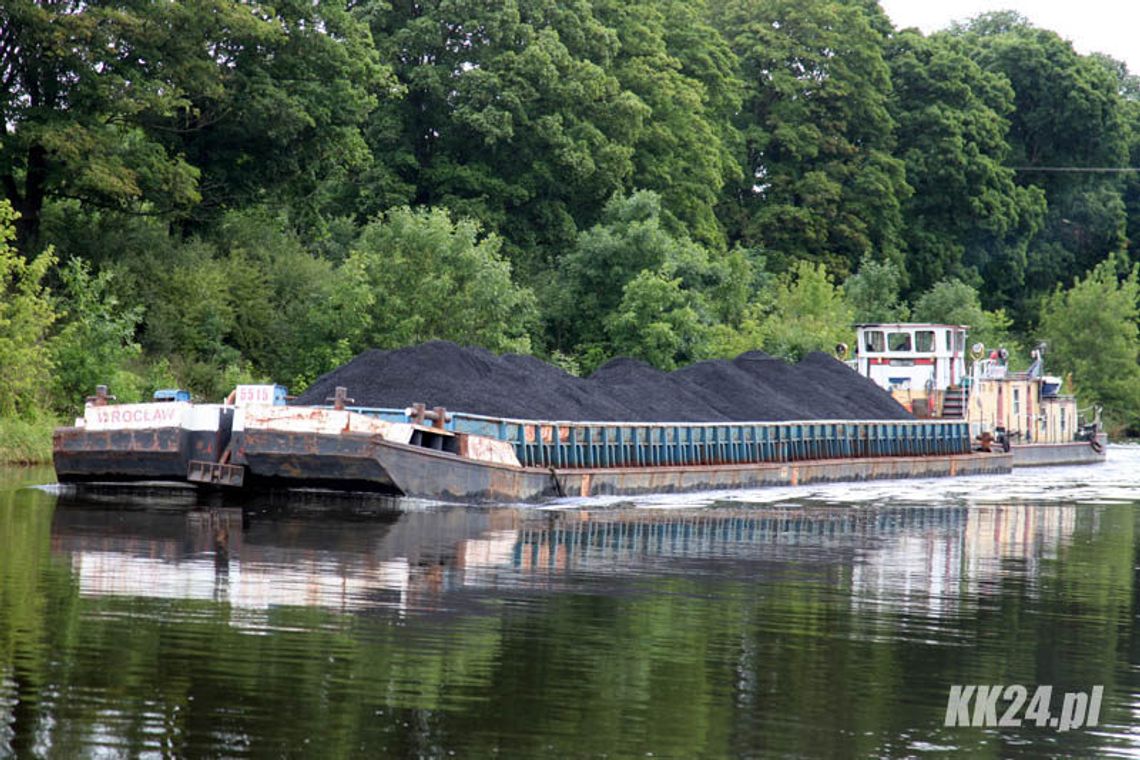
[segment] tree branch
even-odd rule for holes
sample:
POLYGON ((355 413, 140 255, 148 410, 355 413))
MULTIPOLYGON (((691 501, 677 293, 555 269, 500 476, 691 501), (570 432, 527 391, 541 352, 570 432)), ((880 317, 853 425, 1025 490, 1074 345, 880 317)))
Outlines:
POLYGON ((137 217, 159 217, 171 214, 177 211, 179 207, 173 205, 163 208, 146 211, 138 209, 132 209, 124 205, 88 196, 57 191, 50 194, 52 198, 74 200, 86 205, 105 210, 115 211, 137 217))

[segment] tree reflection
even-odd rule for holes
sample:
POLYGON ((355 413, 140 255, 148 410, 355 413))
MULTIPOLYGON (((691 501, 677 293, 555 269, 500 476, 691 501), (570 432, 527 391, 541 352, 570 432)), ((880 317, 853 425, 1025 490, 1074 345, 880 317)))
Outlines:
MULTIPOLYGON (((941 727, 950 683, 1052 683, 1059 690, 1106 685, 1105 721, 1115 718, 1109 695, 1137 688, 1116 678, 1136 657, 1132 623, 1136 515, 1129 506, 1003 504, 932 507, 742 507, 679 511, 614 509, 546 514, 504 509, 430 508, 359 517, 263 513, 202 507, 127 510, 77 504, 37 491, 0 490, 0 727, 0 756, 84 755, 99 749, 117 753, 389 755, 508 754, 717 756, 751 754, 914 754, 917 741, 993 756, 1034 753, 1007 734, 941 727)), ((1056 751, 1091 755, 1124 738, 1110 733, 1073 732, 1049 736, 1056 751)))

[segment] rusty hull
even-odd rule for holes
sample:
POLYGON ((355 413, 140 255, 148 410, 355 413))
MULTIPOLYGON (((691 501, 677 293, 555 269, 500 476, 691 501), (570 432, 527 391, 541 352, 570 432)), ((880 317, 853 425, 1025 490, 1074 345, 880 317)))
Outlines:
POLYGON ((58 479, 62 482, 93 481, 186 480, 189 461, 194 460, 217 461, 229 438, 229 428, 218 431, 192 431, 179 427, 106 430, 93 430, 77 427, 61 427, 53 431, 53 460, 58 479))
POLYGON ((561 491, 568 496, 630 495, 708 490, 726 490, 819 483, 893 479, 909 479, 1009 473, 1012 468, 1012 455, 974 453, 954 455, 815 460, 779 463, 685 467, 650 467, 556 470, 561 491))
POLYGON ((96 431, 73 427, 57 428, 53 434, 53 460, 58 479, 62 482, 113 480, 185 480, 192 447, 190 431, 177 427, 96 431))
POLYGON ((462 458, 449 452, 387 441, 378 435, 344 433, 336 435, 254 429, 234 433, 234 464, 244 464, 255 479, 271 484, 372 490, 384 493, 442 500, 492 502, 532 500, 556 495, 556 484, 549 470, 529 469, 462 458))
POLYGON ((521 468, 465 459, 455 454, 387 441, 378 436, 345 434, 335 435, 257 430, 234 433, 235 449, 234 462, 246 465, 251 475, 267 483, 289 486, 317 486, 369 490, 415 497, 468 502, 517 502, 564 496, 627 495, 744 488, 810 483, 1008 473, 1013 468, 1010 454, 969 454, 934 456, 839 459, 762 464, 576 469, 521 468))

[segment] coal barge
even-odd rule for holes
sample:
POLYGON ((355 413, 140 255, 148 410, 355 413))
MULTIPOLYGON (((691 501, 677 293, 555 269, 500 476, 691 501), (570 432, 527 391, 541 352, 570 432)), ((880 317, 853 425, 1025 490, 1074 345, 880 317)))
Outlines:
POLYGON ((573 377, 529 357, 504 357, 439 342, 397 351, 366 354, 316 382, 304 396, 287 404, 281 386, 240 386, 224 404, 195 404, 175 399, 116 406, 106 394, 94 396, 75 425, 55 432, 55 462, 60 481, 174 480, 203 486, 241 488, 330 488, 464 502, 519 502, 571 496, 628 495, 893 478, 919 478, 1006 473, 1013 467, 1010 453, 977 451, 966 421, 914 418, 883 390, 834 359, 819 354, 793 366, 752 351, 732 361, 704 362, 667 374, 631 360, 616 360, 586 379, 573 377), (479 408, 460 412, 413 402, 416 395, 479 408), (496 409, 517 407, 529 416, 496 415, 496 409), (450 371, 424 372, 434 362, 450 371), (366 405, 380 399, 397 402, 389 405, 366 405), (359 386, 362 400, 348 397, 359 386))
POLYGON ((529 501, 568 496, 629 495, 844 481, 1008 473, 1012 467, 1011 454, 973 452, 966 423, 930 420, 771 422, 723 424, 537 421, 497 418, 416 407, 402 410, 350 407, 339 401, 328 408, 257 404, 199 409, 157 403, 87 408, 87 419, 119 420, 119 430, 80 426, 58 429, 55 434, 55 466, 61 482, 170 480, 241 488, 321 487, 453 501, 529 501))
POLYGON ((844 481, 1007 473, 1013 468, 1011 454, 972 452, 966 424, 940 421, 829 421, 728 424, 579 422, 518 420, 423 409, 334 408, 252 407, 238 410, 233 423, 231 468, 242 467, 260 485, 360 488, 399 495, 461 501, 530 501, 567 496, 630 495, 844 481))

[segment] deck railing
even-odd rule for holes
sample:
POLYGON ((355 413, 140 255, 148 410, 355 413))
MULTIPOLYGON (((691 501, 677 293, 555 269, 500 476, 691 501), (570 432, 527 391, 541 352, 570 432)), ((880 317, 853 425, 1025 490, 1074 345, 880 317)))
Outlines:
MULTIPOLYGON (((966 422, 939 420, 871 421, 830 420, 820 421, 725 423, 657 423, 550 421, 499 418, 456 412, 450 414, 445 426, 450 431, 486 436, 513 443, 522 466, 560 469, 774 463, 821 459, 964 454, 971 450, 970 433, 966 422)), ((406 410, 348 406, 348 410, 395 422, 411 422, 406 410)))

